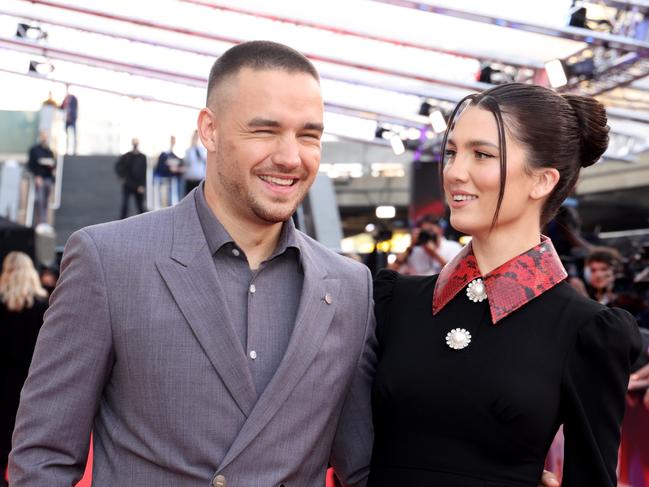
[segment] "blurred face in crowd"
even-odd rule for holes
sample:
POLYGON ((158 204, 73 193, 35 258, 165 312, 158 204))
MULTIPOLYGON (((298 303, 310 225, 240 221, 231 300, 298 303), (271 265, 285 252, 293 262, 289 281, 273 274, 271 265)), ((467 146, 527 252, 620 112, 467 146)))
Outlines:
POLYGON ((603 289, 611 289, 615 279, 613 266, 612 266, 605 262, 595 261, 590 261, 588 264, 589 273, 588 277, 589 283, 593 288, 602 290, 603 289))
MULTIPOLYGON (((450 222, 456 230, 478 237, 485 237, 489 235, 497 206, 501 181, 500 154, 498 128, 494 115, 488 110, 470 105, 457 118, 447 140, 443 180, 446 198, 451 210, 450 222)), ((525 148, 505 130, 506 148, 506 181, 503 199, 495 230, 514 231, 528 222, 539 222, 543 201, 552 188, 542 176, 527 168, 525 148)))
POLYGON ((257 224, 274 224, 289 219, 307 193, 317 174, 321 155, 321 138, 323 130, 323 103, 319 83, 310 74, 280 70, 257 70, 242 68, 238 73, 223 80, 216 96, 210 98, 209 106, 200 113, 201 140, 209 152, 206 182, 216 194, 220 205, 241 218, 257 224))
POLYGON ((39 144, 44 147, 47 147, 48 145, 48 133, 45 131, 40 131, 39 133, 38 140, 39 144))

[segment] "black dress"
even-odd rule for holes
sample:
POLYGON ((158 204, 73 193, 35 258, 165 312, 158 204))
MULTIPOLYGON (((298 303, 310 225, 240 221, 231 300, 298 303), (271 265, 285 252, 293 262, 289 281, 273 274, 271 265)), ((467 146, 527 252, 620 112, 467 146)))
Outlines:
POLYGON ((576 293, 565 281, 557 284, 493 325, 488 301, 473 302, 461 291, 433 316, 431 306, 437 276, 409 277, 385 270, 375 280, 375 296, 379 362, 372 393, 375 441, 368 487, 396 486, 405 487, 537 487, 544 465, 544 460, 559 426, 564 423, 565 447, 563 487, 616 486, 615 469, 630 365, 639 351, 639 336, 634 319, 625 311, 607 308, 576 293), (457 327, 466 328, 473 336, 468 348, 453 351, 444 340, 449 331, 457 327))
MULTIPOLYGON (((46 300, 36 298, 32 307, 19 312, 9 311, 0 300, 0 475, 4 476, 11 445, 11 438, 14 427, 16 414, 18 408, 21 389, 27 377, 38 334, 43 322, 43 316, 48 304, 46 300)), ((58 353, 55 349, 50 353, 58 353)))

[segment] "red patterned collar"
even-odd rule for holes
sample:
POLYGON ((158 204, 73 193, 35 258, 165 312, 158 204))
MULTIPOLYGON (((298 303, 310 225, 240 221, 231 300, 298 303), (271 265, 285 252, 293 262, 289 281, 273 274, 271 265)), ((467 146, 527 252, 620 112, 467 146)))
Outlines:
MULTIPOLYGON (((541 236, 541 243, 490 272, 485 276, 481 275, 470 243, 451 261, 443 268, 437 280, 433 297, 433 315, 437 314, 449 302, 466 286, 475 279, 482 278, 489 303, 493 324, 494 324, 565 279, 567 274, 549 237, 541 236)), ((471 304, 470 298, 466 297, 467 304, 471 304)))

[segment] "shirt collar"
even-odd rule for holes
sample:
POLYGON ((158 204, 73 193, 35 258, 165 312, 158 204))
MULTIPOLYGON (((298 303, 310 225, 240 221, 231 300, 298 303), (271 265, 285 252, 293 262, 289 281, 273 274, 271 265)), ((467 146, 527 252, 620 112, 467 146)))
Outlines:
MULTIPOLYGON (((437 314, 442 309, 468 284, 479 277, 484 283, 493 323, 494 324, 565 279, 567 274, 550 239, 542 234, 541 243, 483 276, 481 274, 470 243, 451 261, 442 269, 436 283, 433 298, 433 315, 437 314)), ((467 296, 467 305, 472 304, 467 296)))
MULTIPOLYGON (((228 232, 211 210, 204 195, 204 181, 199 185, 194 194, 199 221, 206 239, 211 254, 214 255, 220 248, 229 243, 236 244, 228 232)), ((299 251, 300 247, 296 229, 293 220, 289 219, 283 224, 277 246, 275 250, 268 260, 282 254, 289 248, 294 248, 299 251)))

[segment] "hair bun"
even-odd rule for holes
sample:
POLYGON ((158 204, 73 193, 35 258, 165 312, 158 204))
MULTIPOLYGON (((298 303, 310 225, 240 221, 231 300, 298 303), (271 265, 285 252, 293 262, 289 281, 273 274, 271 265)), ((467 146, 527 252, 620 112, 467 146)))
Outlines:
POLYGON ((576 114, 581 132, 580 137, 581 142, 580 155, 581 167, 588 167, 597 162, 608 147, 609 139, 609 128, 607 124, 607 116, 605 108, 602 104, 593 98, 570 94, 566 94, 562 97, 569 103, 576 114))

